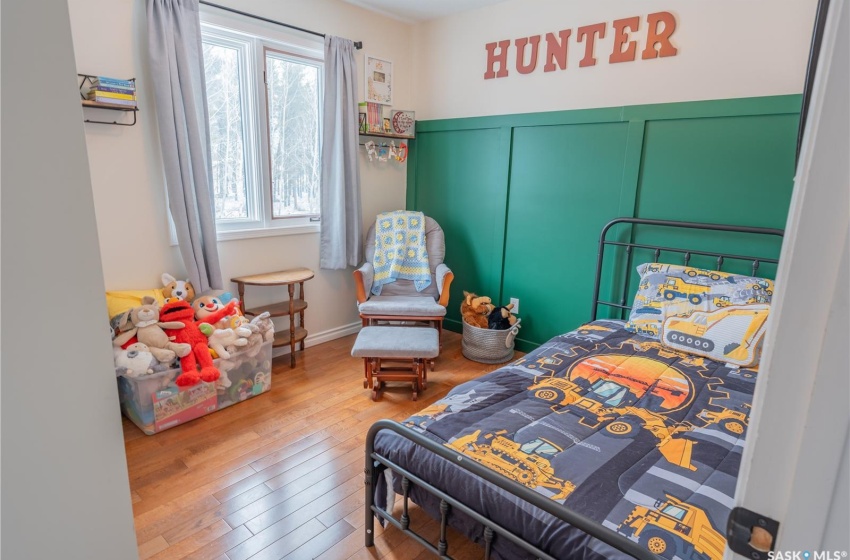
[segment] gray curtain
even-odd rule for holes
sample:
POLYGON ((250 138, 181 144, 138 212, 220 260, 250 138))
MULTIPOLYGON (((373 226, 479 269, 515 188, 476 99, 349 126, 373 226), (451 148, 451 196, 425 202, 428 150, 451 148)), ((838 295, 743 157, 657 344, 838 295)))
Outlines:
POLYGON ((322 214, 320 266, 324 269, 344 269, 347 265, 358 266, 362 260, 362 224, 358 154, 358 116, 356 67, 353 41, 327 35, 325 39, 325 64, 322 161, 321 210, 322 214))
POLYGON ((198 0, 147 0, 148 41, 151 75, 170 208, 182 257, 189 277, 198 292, 223 288, 218 253, 214 209, 210 185, 211 175, 208 110, 206 100, 198 0))

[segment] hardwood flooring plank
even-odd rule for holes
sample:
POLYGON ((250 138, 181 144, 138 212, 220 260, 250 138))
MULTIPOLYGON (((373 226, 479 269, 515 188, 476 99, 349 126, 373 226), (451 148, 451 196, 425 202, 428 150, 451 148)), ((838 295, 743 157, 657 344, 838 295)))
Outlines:
POLYGON ((356 511, 363 511, 365 504, 365 493, 362 487, 350 494, 330 508, 318 515, 317 519, 327 527, 329 527, 343 519, 348 515, 356 511))
MULTIPOLYGON (((285 487, 279 484, 273 482, 276 478, 267 478, 270 473, 265 472, 272 468, 270 467, 265 470, 260 472, 255 475, 261 477, 257 480, 265 478, 266 485, 274 491, 249 505, 237 511, 226 517, 227 522, 233 527, 244 523, 252 519, 292 496, 303 488, 303 484, 297 489, 290 486, 285 487)), ((300 461, 292 467, 296 467, 305 461, 300 461)), ((315 455, 320 458, 324 453, 315 455)), ((252 532, 256 532, 252 527, 252 532)), ((275 464, 279 465, 284 462, 275 464)))
POLYGON ((250 466, 246 466, 239 470, 222 476, 209 479, 203 484, 193 489, 188 489, 172 498, 169 494, 153 494, 141 503, 148 506, 147 510, 135 516, 136 527, 137 531, 151 523, 155 522, 164 517, 171 516, 174 512, 189 507, 198 502, 206 499, 211 495, 215 498, 214 492, 222 488, 229 487, 254 473, 250 466))
POLYGON ((171 545, 161 536, 156 537, 143 543, 138 546, 139 560, 146 560, 152 556, 166 549, 171 545))
MULTIPOLYGON (((290 515, 295 511, 318 500, 326 493, 331 492, 335 494, 340 491, 340 486, 362 469, 357 464, 352 464, 336 472, 332 475, 315 484, 306 488, 300 485, 294 489, 292 484, 284 487, 294 493, 285 500, 245 522, 246 525, 255 535, 271 527, 280 520, 290 515)), ((340 496, 336 495, 336 500, 318 511, 323 511, 338 501, 340 496)), ((347 495, 350 491, 346 492, 343 486, 342 495, 347 495)), ((362 484, 362 475, 358 482, 362 484)))
POLYGON ((323 525, 315 519, 311 519, 286 535, 287 537, 277 540, 254 556, 250 557, 253 560, 279 560, 287 556, 293 551, 318 535, 325 529, 323 525))
POLYGON ((175 524, 163 532, 162 536, 169 542, 175 542, 225 517, 232 512, 240 509, 270 493, 271 489, 265 485, 261 484, 223 503, 217 504, 215 506, 175 524))
POLYGON ((221 558, 226 558, 224 551, 231 549, 240 544, 252 536, 251 532, 245 526, 240 526, 212 541, 204 545, 195 551, 184 557, 184 560, 215 560, 221 558))
POLYGON ((168 548, 151 557, 150 560, 162 560, 180 558, 192 553, 209 543, 231 531, 231 528, 224 521, 220 521, 208 527, 207 527, 176 543, 172 543, 168 548))
MULTIPOLYGON (((295 454, 320 442, 328 438, 318 437, 304 436, 296 432, 280 440, 284 445, 278 445, 277 440, 274 445, 265 446, 264 451, 271 452, 277 451, 283 448, 290 448, 291 454, 295 454)), ((261 484, 255 476, 249 480, 244 481, 239 481, 231 487, 224 488, 218 491, 214 495, 221 501, 225 501, 236 495, 240 494, 245 491, 253 485, 261 484)), ((250 462, 262 456, 256 456, 253 452, 245 456, 246 466, 256 474, 256 470, 250 466, 250 462)))
MULTIPOLYGON (((166 536, 162 534, 175 524, 187 520, 195 520, 197 515, 210 508, 218 506, 219 502, 213 496, 207 495, 185 507, 179 508, 170 508, 164 507, 163 510, 169 513, 161 515, 151 520, 147 524, 138 523, 136 529, 138 539, 143 541, 151 539, 158 535, 166 536)), ((169 543, 173 544, 176 539, 166 539, 169 543)))
POLYGON ((355 528, 343 520, 340 520, 330 527, 325 529, 314 537, 284 557, 284 560, 291 560, 312 559, 316 558, 335 543, 343 539, 350 534, 355 533, 355 528))

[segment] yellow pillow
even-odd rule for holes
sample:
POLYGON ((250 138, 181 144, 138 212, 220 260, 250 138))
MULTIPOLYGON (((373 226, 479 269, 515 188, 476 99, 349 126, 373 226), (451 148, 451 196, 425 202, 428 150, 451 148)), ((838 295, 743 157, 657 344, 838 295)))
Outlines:
POLYGON ((144 296, 150 296, 156 299, 158 305, 163 306, 165 298, 162 289, 151 289, 147 290, 106 291, 108 314, 110 319, 133 308, 140 305, 144 296))

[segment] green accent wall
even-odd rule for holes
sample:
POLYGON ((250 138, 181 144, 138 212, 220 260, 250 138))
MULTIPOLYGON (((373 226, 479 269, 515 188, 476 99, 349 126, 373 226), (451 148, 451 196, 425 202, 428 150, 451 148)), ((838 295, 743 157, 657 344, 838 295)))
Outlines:
MULTIPOLYGON (((520 298, 522 325, 517 347, 526 351, 589 320, 599 232, 606 222, 621 216, 696 221, 784 228, 793 186, 796 139, 801 96, 780 96, 426 121, 417 122, 416 140, 410 142, 407 208, 421 211, 437 220, 446 232, 446 262, 456 274, 445 327, 461 331, 459 308, 463 290, 473 291, 505 304, 511 296, 520 298)), ((708 239, 698 232, 675 233, 695 248, 734 250, 738 253, 778 256, 779 242, 727 234, 708 239)), ((664 232, 621 228, 614 234, 648 242, 661 242, 664 232)), ((619 299, 622 279, 612 275, 603 282, 603 296, 619 299)), ((634 253, 630 265, 653 260, 651 254, 634 253)), ((624 257, 611 250, 605 267, 624 257)), ((693 265, 713 267, 713 262, 694 260, 693 265)), ((771 276, 775 270, 765 266, 759 273, 771 276)), ((747 272, 744 263, 729 270, 747 272)))

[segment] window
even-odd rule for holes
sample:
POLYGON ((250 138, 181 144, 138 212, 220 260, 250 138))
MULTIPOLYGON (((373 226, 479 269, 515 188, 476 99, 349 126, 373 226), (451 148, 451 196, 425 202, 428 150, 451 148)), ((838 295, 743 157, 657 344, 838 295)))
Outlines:
POLYGON ((203 22, 202 41, 209 117, 213 197, 220 238, 253 236, 292 232, 317 231, 319 218, 322 69, 321 51, 203 22))
POLYGON ((680 521, 684 518, 686 511, 683 509, 673 505, 669 505, 663 509, 662 513, 663 513, 680 521))

